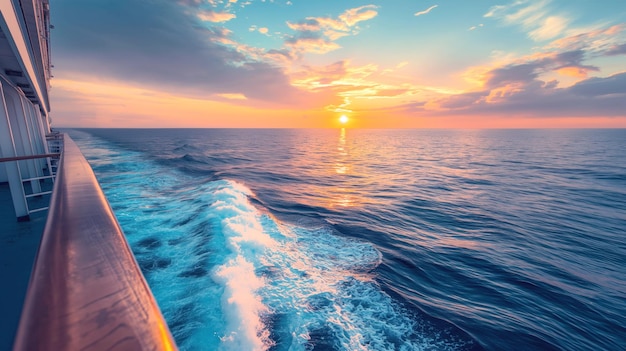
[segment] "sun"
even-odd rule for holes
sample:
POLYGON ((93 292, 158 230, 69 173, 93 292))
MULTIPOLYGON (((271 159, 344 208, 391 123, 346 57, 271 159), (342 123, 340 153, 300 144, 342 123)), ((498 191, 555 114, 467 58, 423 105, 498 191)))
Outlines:
POLYGON ((342 115, 341 117, 340 115, 339 122, 342 124, 346 124, 349 120, 349 119, 346 115, 342 115))

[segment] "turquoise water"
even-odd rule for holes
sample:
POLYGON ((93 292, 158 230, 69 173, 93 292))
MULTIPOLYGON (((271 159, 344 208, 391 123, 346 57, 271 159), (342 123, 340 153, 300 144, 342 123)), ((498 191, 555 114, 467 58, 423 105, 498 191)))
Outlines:
POLYGON ((560 350, 619 350, 626 344, 626 130, 405 131, 369 130, 84 130, 70 132, 92 165, 181 349, 196 350, 560 350))

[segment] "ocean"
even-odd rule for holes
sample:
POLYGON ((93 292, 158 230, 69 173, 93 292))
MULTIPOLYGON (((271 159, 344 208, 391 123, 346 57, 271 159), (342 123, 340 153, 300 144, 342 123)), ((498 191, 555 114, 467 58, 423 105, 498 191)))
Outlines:
POLYGON ((86 129, 69 131, 92 166, 181 350, 625 350, 626 344, 626 130, 362 130, 340 129, 308 130, 272 129, 86 129))

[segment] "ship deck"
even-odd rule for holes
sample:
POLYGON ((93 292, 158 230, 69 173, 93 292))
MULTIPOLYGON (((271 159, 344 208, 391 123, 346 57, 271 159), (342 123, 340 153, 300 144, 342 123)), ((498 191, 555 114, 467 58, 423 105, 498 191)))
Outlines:
MULTIPOLYGON (((37 212, 30 215, 30 221, 24 222, 17 222, 12 202, 8 183, 0 183, 0 280, 3 287, 0 291, 0 310, 3 314, 0 318, 0 350, 11 350, 18 324, 33 264, 45 225, 48 211, 37 212)), ((48 206, 49 196, 44 196, 38 199, 33 199, 37 204, 28 202, 36 207, 48 206)), ((45 184, 44 187, 51 188, 52 184, 45 184)))

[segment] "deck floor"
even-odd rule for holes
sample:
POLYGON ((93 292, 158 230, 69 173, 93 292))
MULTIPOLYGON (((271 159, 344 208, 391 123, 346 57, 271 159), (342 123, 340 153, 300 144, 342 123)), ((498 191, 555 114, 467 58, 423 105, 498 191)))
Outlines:
MULTIPOLYGON (((0 310, 2 314, 0 318, 0 351, 11 350, 19 320, 25 295, 27 289, 32 267, 44 228, 48 211, 43 211, 31 214, 29 222, 17 222, 10 194, 8 183, 0 183, 0 281, 4 282, 0 291, 0 310)), ((29 202, 29 206, 36 208, 47 206, 50 196, 47 195, 29 202)), ((48 191, 52 186, 51 182, 43 185, 48 191)))

